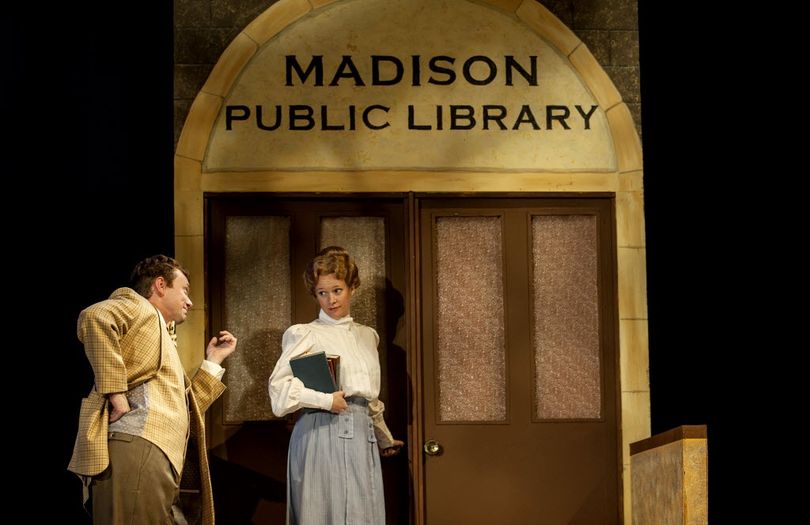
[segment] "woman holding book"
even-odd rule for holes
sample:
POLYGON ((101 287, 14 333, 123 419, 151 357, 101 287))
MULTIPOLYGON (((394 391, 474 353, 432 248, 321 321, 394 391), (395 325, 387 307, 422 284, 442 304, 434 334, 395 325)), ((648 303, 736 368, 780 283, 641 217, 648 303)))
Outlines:
POLYGON ((357 265, 345 249, 332 246, 320 251, 307 266, 304 276, 306 285, 321 307, 318 319, 306 324, 292 325, 282 336, 282 353, 269 380, 269 393, 274 414, 279 417, 302 409, 302 414, 295 425, 289 444, 287 478, 287 522, 293 524, 385 524, 383 485, 379 457, 396 455, 404 443, 393 438, 383 419, 384 404, 378 400, 380 385, 380 369, 377 348, 379 337, 374 329, 354 322, 350 316, 351 296, 360 283, 357 265), (338 390, 334 392, 322 392, 307 387, 292 371, 289 360, 318 352, 339 356, 338 390))

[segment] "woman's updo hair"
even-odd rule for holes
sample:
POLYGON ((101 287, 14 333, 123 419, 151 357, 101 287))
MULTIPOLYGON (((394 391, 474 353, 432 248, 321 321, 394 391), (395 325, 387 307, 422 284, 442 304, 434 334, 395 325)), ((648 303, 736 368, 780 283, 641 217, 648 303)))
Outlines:
POLYGON ((320 276, 334 274, 337 279, 345 281, 350 290, 355 290, 360 284, 359 271, 354 260, 344 248, 337 246, 329 246, 324 248, 309 262, 303 275, 305 284, 310 293, 315 297, 315 290, 320 276))

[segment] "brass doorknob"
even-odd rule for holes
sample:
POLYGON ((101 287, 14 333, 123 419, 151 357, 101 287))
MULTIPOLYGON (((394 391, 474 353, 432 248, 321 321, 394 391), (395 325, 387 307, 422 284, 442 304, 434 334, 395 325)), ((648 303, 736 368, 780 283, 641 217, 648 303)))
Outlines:
POLYGON ((435 440, 429 440, 424 443, 423 449, 426 454, 432 456, 440 455, 443 449, 440 443, 435 440))

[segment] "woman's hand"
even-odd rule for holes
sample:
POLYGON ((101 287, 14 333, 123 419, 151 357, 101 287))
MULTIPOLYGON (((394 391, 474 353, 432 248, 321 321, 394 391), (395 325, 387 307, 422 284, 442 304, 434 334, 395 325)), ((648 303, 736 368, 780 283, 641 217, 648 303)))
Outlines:
POLYGON ((331 410, 332 413, 340 413, 347 409, 348 405, 345 400, 343 391, 337 391, 332 394, 333 398, 331 410))
POLYGON ((404 442, 396 439, 393 441, 393 445, 382 450, 381 455, 384 457, 391 457, 397 455, 400 451, 403 446, 404 446, 404 442))

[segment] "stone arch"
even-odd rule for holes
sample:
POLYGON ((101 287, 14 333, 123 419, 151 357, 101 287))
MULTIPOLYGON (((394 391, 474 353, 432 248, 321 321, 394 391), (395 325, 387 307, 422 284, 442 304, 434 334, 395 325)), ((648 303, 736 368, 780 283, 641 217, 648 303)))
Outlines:
MULTIPOLYGON (((625 520, 630 521, 629 443, 650 436, 650 408, 649 385, 646 372, 648 364, 646 282, 646 254, 644 224, 641 144, 630 112, 613 83, 583 42, 551 12, 535 0, 457 0, 497 11, 518 21, 553 47, 579 77, 604 111, 612 140, 615 170, 579 173, 558 172, 506 173, 501 177, 491 177, 491 173, 469 171, 455 175, 450 182, 437 182, 418 172, 375 172, 375 187, 380 191, 417 191, 606 192, 615 196, 617 246, 620 377, 622 412, 622 449, 625 520)), ((217 117, 225 100, 255 56, 265 45, 286 29, 321 14, 343 0, 279 0, 241 31, 223 53, 193 103, 181 133, 175 154, 175 236, 176 254, 197 277, 204 274, 204 220, 203 197, 206 192, 299 191, 358 191, 356 173, 331 172, 327 175, 261 171, 232 173, 226 179, 222 174, 205 172, 204 163, 217 117)), ((206 319, 205 305, 198 303, 194 307, 201 310, 180 328, 180 353, 188 369, 197 365, 200 359, 197 350, 204 346, 206 319)), ((194 292, 201 295, 204 284, 199 278, 194 292)))

